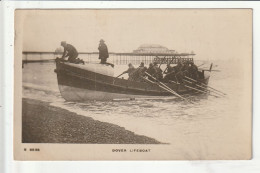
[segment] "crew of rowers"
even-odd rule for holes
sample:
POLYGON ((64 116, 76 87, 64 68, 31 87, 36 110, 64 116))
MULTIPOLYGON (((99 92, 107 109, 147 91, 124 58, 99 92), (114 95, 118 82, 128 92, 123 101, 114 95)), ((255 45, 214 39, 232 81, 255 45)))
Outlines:
POLYGON ((173 67, 169 64, 167 64, 167 69, 163 72, 156 62, 152 63, 150 63, 148 68, 144 66, 144 65, 143 61, 138 68, 134 68, 134 67, 130 62, 128 65, 128 70, 124 71, 123 74, 128 73, 129 77, 128 80, 135 81, 144 81, 143 77, 147 76, 146 75, 145 72, 149 73, 152 76, 148 76, 148 80, 154 81, 154 79, 156 79, 162 82, 170 82, 183 83, 183 78, 186 76, 192 78, 196 80, 198 79, 198 68, 193 62, 187 61, 185 62, 180 62, 175 66, 173 67), (164 78, 163 74, 165 74, 164 78))
MULTIPOLYGON (((152 76, 148 76, 148 79, 154 81, 154 79, 156 79, 163 82, 169 82, 174 81, 172 82, 182 83, 183 81, 184 76, 186 76, 192 78, 196 80, 198 79, 198 69, 196 65, 192 62, 190 61, 186 61, 184 62, 180 62, 175 66, 173 67, 168 64, 166 70, 163 72, 156 62, 152 63, 150 63, 148 68, 144 66, 144 65, 143 61, 138 68, 134 68, 134 67, 130 62, 128 65, 129 69, 124 72, 120 75, 127 73, 128 73, 129 77, 128 81, 129 80, 134 81, 144 81, 143 77, 146 76, 145 72, 149 73, 152 76), (163 74, 165 74, 164 78, 163 74)), ((64 51, 62 57, 63 61, 67 56, 69 62, 78 64, 80 63, 84 64, 83 60, 78 58, 78 53, 75 47, 70 44, 69 44, 64 41, 62 41, 60 45, 64 47, 64 51)), ((110 65, 114 68, 114 64, 108 63, 107 60, 109 57, 108 49, 103 39, 101 39, 98 47, 99 53, 99 59, 102 61, 99 63, 110 65)))

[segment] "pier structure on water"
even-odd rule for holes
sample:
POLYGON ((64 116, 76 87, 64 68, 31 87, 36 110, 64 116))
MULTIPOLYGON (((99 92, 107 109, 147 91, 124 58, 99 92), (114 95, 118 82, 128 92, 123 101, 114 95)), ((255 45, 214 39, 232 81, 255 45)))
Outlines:
MULTIPOLYGON (((162 64, 165 64, 170 62, 174 64, 178 62, 178 59, 183 58, 181 59, 186 60, 193 61, 193 56, 196 54, 192 53, 180 53, 182 54, 176 53, 141 53, 137 52, 127 53, 118 53, 110 52, 109 55, 108 62, 112 63, 116 65, 126 65, 130 63, 134 65, 138 65, 142 62, 147 65, 155 61, 159 62, 160 58, 162 61, 163 59, 162 64)), ((42 62, 48 62, 53 61, 57 57, 61 57, 63 53, 51 52, 42 52, 24 51, 23 54, 23 62, 25 63, 42 62)), ((99 56, 99 52, 79 52, 79 54, 78 58, 83 59, 85 62, 90 63, 96 63, 100 62, 99 56)))

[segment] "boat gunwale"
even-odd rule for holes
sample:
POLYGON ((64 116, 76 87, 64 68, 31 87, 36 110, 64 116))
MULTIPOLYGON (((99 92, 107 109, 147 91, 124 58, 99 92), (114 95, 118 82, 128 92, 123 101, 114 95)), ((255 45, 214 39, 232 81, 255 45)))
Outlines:
MULTIPOLYGON (((156 94, 154 95, 159 95, 164 96, 168 94, 169 96, 169 92, 164 90, 163 89, 159 87, 157 83, 152 84, 144 81, 145 82, 134 81, 130 81, 126 79, 117 78, 115 77, 106 75, 91 71, 87 69, 79 68, 75 66, 71 66, 70 64, 59 61, 56 61, 57 71, 57 77, 58 77, 58 73, 60 73, 59 75, 65 75, 63 74, 58 71, 65 71, 66 75, 74 76, 75 77, 80 78, 94 82, 104 86, 112 87, 121 88, 121 90, 131 90, 132 92, 137 91, 137 93, 141 92, 145 92, 142 94, 146 95, 150 95, 152 93, 156 94), (101 76, 101 78, 107 79, 104 81, 100 80, 100 77, 97 78, 99 80, 94 80, 89 78, 84 75, 84 74, 88 73, 88 75, 95 75, 101 76), (73 69, 80 70, 78 74, 77 71, 70 70, 73 69), (125 87, 124 85, 120 85, 120 82, 125 84, 125 87), (67 65, 70 69, 66 68, 67 65), (138 86, 136 87, 130 87, 132 86, 138 86), (154 89, 150 89, 152 88, 156 88, 154 89)), ((166 85, 178 93, 182 94, 190 92, 195 92, 181 85, 172 83, 165 83, 166 85)), ((205 77, 204 81, 208 80, 205 77)), ((58 82, 59 84, 59 79, 58 82)), ((141 94, 136 94, 139 95, 141 94)))
MULTIPOLYGON (((109 81, 110 82, 106 82, 99 80, 95 80, 95 83, 96 82, 101 83, 105 85, 120 87, 126 89, 131 89, 143 91, 151 91, 158 92, 159 89, 162 92, 166 92, 162 90, 156 83, 152 84, 154 86, 152 87, 158 88, 154 90, 144 89, 137 89, 140 88, 145 88, 144 86, 139 87, 141 86, 139 85, 146 85, 146 89, 147 88, 151 88, 151 84, 150 84, 146 82, 135 81, 131 81, 126 79, 117 78, 115 77, 102 74, 96 72, 90 71, 86 69, 78 68, 74 66, 69 66, 71 65, 66 63, 66 64, 61 62, 60 64, 65 65, 63 66, 68 66, 71 68, 78 69, 88 73, 90 73, 101 76, 105 78, 109 78, 109 79, 105 81, 109 81), (129 87, 129 84, 136 85, 134 86, 139 86, 138 88, 129 87), (128 85, 125 86, 119 85, 120 81, 128 85)), ((94 81, 93 79, 86 78, 86 77, 81 74, 79 74, 64 67, 62 67, 62 70, 67 72, 68 73, 73 73, 77 75, 77 76, 81 78, 85 78, 85 79, 94 81)), ((176 87, 178 85, 170 83, 164 83, 168 86, 172 88, 176 87)))

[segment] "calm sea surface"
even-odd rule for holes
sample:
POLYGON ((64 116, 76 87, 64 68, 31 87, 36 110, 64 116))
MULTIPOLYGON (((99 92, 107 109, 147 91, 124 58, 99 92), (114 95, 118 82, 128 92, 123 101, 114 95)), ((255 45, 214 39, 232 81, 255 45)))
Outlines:
MULTIPOLYGON (((196 103, 192 104, 186 103, 178 99, 115 101, 104 102, 98 101, 92 101, 85 103, 66 102, 61 96, 58 89, 54 63, 37 63, 25 64, 23 71, 23 97, 46 101, 50 102, 52 106, 58 107, 105 122, 116 124, 136 133, 142 135, 154 138, 161 142, 170 143, 176 157, 186 155, 185 157, 190 159, 211 158, 219 158, 225 155, 226 159, 235 157, 238 154, 245 154, 249 152, 248 148, 249 139, 243 137, 250 134, 250 129, 247 128, 250 123, 250 115, 241 113, 244 102, 243 98, 248 94, 244 80, 248 75, 243 73, 242 65, 237 62, 232 62, 232 66, 228 63, 223 63, 215 64, 214 68, 220 70, 220 72, 212 72, 209 85, 228 94, 228 97, 218 98, 211 96, 198 96, 194 98, 196 103)), ((127 66, 116 66, 115 71, 115 76, 127 69, 127 66)), ((204 68, 210 68, 208 63, 204 68)))

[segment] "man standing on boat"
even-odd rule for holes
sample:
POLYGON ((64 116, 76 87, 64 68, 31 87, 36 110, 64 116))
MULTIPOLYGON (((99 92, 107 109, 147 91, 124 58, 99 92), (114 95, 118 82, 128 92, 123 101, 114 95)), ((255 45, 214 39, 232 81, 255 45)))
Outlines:
POLYGON ((103 64, 107 64, 112 66, 113 68, 114 66, 114 64, 109 63, 105 62, 108 60, 106 59, 110 57, 109 56, 107 45, 103 42, 106 42, 102 39, 101 38, 100 43, 98 48, 99 52, 99 59, 101 59, 101 62, 99 63, 103 64))
POLYGON ((68 61, 72 63, 75 63, 76 61, 77 56, 78 58, 78 53, 75 47, 70 44, 68 44, 64 41, 61 42, 61 46, 65 47, 64 48, 64 51, 62 57, 63 60, 65 57, 68 57, 68 61))

